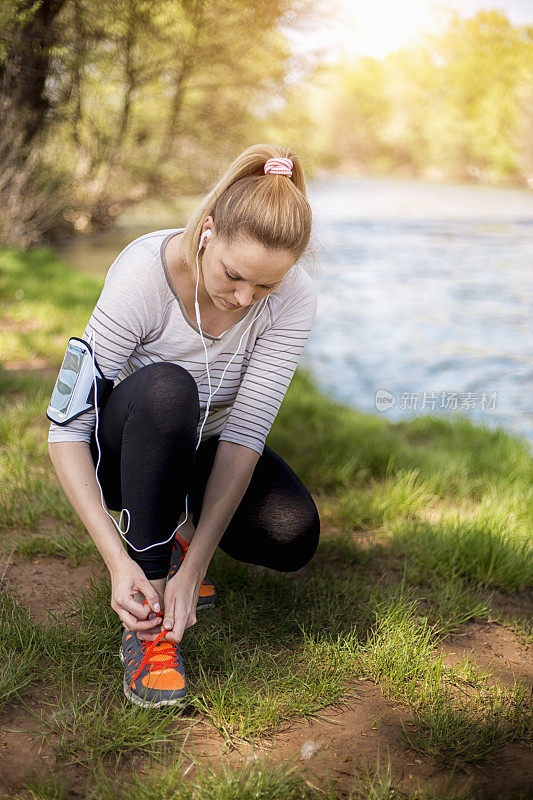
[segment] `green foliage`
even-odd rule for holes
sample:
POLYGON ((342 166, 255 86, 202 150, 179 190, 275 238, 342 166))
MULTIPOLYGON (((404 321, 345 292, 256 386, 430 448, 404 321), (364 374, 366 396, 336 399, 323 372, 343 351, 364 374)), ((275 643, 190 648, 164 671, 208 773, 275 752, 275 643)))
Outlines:
POLYGON ((495 755, 504 743, 530 739, 532 731, 531 697, 525 684, 516 684, 512 689, 485 685, 479 694, 471 696, 464 690, 457 699, 449 689, 433 696, 429 702, 414 710, 414 720, 419 733, 404 732, 406 740, 414 750, 437 759, 443 765, 452 766, 458 763, 476 763, 494 760, 495 755))
POLYGON ((436 524, 421 521, 401 524, 397 532, 397 540, 403 551, 430 571, 436 571, 445 578, 452 578, 457 575, 469 577, 481 585, 494 586, 512 592, 533 584, 533 552, 531 541, 523 538, 502 520, 479 517, 475 520, 442 520, 436 524))
POLYGON ((480 11, 471 18, 464 18, 455 12, 449 12, 447 26, 440 34, 429 37, 422 43, 391 54, 382 60, 366 57, 352 63, 345 61, 333 67, 317 96, 313 94, 314 104, 321 112, 316 117, 315 144, 318 156, 331 166, 360 165, 382 172, 397 168, 409 173, 461 179, 474 177, 494 181, 512 180, 527 184, 533 166, 530 161, 533 108, 531 97, 533 82, 533 29, 529 26, 514 26, 501 11, 480 11))
POLYGON ((149 195, 201 190, 239 150, 265 138, 267 126, 262 108, 271 98, 280 99, 287 91, 286 80, 294 65, 286 31, 299 27, 301 15, 319 25, 326 12, 315 2, 300 0, 297 4, 280 0, 234 1, 214 4, 167 0, 114 0, 53 3, 55 22, 33 43, 31 28, 23 24, 40 5, 36 3, 24 14, 13 0, 0 9, 0 59, 10 80, 0 81, 0 105, 10 107, 15 129, 0 132, 0 205, 4 206, 5 222, 0 225, 0 241, 22 248, 49 241, 60 228, 87 230, 109 226, 122 209, 149 195), (32 107, 46 108, 47 113, 35 116, 39 135, 31 145, 36 168, 21 176, 27 153, 23 153, 25 134, 22 110, 27 96, 32 97, 32 107), (24 71, 20 53, 34 53, 39 47, 43 89, 31 70, 24 71), (32 201, 40 175, 57 177, 44 183, 49 192, 32 201), (15 168, 7 181, 5 167, 15 159, 15 168), (254 42, 253 47, 235 46, 239 41, 254 42))

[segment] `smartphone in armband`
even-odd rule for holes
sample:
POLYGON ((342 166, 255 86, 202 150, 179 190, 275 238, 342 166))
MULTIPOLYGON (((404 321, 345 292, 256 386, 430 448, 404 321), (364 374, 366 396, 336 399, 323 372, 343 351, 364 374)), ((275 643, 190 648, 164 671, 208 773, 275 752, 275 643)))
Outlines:
POLYGON ((104 376, 97 364, 92 349, 88 343, 77 337, 71 337, 68 342, 65 354, 46 413, 47 418, 58 425, 65 425, 86 411, 95 407, 94 372, 96 376, 97 401, 99 409, 103 406, 114 386, 114 382, 104 376))

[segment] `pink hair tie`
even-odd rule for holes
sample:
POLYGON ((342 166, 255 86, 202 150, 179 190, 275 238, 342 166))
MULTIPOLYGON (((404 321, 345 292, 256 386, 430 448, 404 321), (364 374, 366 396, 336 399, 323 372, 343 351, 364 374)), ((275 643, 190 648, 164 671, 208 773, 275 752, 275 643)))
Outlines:
POLYGON ((264 167, 264 173, 278 174, 283 175, 292 176, 292 172, 293 162, 288 158, 281 157, 279 158, 273 158, 266 161, 264 167))

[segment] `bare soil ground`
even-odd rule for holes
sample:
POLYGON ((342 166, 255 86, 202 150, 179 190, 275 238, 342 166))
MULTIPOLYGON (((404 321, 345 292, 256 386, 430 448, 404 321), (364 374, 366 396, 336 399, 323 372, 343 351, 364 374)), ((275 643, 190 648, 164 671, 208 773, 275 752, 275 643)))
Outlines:
MULTIPOLYGON (((236 749, 228 748, 222 736, 199 714, 176 723, 183 732, 183 755, 216 761, 222 759, 234 766, 267 755, 277 762, 296 762, 308 781, 320 789, 328 775, 336 783, 340 797, 348 795, 355 773, 364 774, 364 763, 374 764, 379 754, 383 765, 390 756, 394 782, 404 793, 422 786, 436 790, 450 780, 450 773, 409 749, 402 737, 402 724, 409 728, 412 719, 408 709, 384 696, 374 683, 354 680, 346 688, 346 702, 320 710, 312 717, 290 721, 274 734, 260 739, 253 745, 244 742, 236 749)), ((81 594, 92 578, 103 577, 107 568, 100 562, 71 567, 64 558, 52 557, 29 559, 15 555, 5 573, 5 587, 17 591, 33 620, 43 622, 68 610, 68 600, 81 594)), ((10 704, 2 713, 0 731, 0 771, 3 789, 9 795, 20 789, 28 778, 52 767, 57 771, 52 738, 44 741, 38 735, 44 687, 35 687, 26 693, 24 706, 19 703, 10 704)), ((516 676, 533 682, 532 648, 523 643, 510 629, 494 622, 469 622, 441 643, 448 664, 468 653, 479 666, 493 668, 502 684, 511 685, 516 676)), ((484 797, 494 799, 533 789, 533 761, 530 750, 520 745, 510 745, 498 754, 497 762, 453 775, 451 784, 458 788, 469 782, 484 797)), ((84 797, 87 773, 83 767, 69 767, 67 772, 70 783, 69 800, 84 797)), ((531 613, 531 601, 527 595, 509 598, 499 597, 500 609, 508 608, 515 615, 531 613)), ((147 762, 137 755, 124 768, 124 775, 131 774, 132 767, 142 772, 148 770, 147 762)), ((9 553, 0 551, 0 578, 9 553)), ((305 568, 289 576, 305 579, 305 568)), ((46 701, 50 702, 54 693, 46 692, 46 701)), ((193 764, 188 772, 192 777, 196 771, 193 764)))

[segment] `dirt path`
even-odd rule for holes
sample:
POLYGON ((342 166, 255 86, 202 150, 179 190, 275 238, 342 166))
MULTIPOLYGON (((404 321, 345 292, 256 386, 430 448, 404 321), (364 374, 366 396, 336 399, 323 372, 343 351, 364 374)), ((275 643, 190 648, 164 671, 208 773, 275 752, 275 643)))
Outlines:
POLYGON ((496 623, 470 622, 462 626, 460 630, 451 635, 441 644, 441 648, 446 654, 445 663, 450 665, 457 664, 467 655, 480 667, 494 673, 494 678, 504 686, 512 686, 515 679, 523 679, 533 685, 533 647, 520 642, 512 631, 496 623))
MULTIPOLYGON (((11 562, 6 575, 6 586, 8 590, 19 595, 24 606, 28 609, 32 621, 40 623, 50 622, 52 617, 59 616, 68 610, 69 600, 82 596, 83 590, 89 587, 90 578, 101 579, 107 571, 104 564, 98 562, 71 567, 64 558, 54 556, 40 557, 30 560, 16 556, 11 562)), ((0 563, 4 563, 6 556, 0 555, 0 563)))
MULTIPOLYGON (((229 750, 216 730, 198 715, 193 721, 183 753, 217 761, 221 757, 234 766, 267 755, 275 761, 289 763, 295 761, 310 782, 319 787, 324 785, 325 776, 329 774, 337 785, 340 796, 347 796, 352 783, 354 771, 363 774, 365 761, 373 765, 379 754, 383 764, 390 758, 395 783, 405 792, 421 786, 439 788, 448 776, 429 760, 409 750, 402 738, 402 724, 408 727, 411 720, 409 710, 383 696, 378 687, 371 682, 354 680, 347 688, 347 702, 324 709, 309 719, 292 720, 274 735, 264 737, 253 746, 244 742, 238 749, 229 750)), ((15 555, 6 573, 6 587, 18 594, 35 622, 44 622, 67 611, 70 600, 81 595, 91 579, 100 579, 107 572, 101 561, 72 568, 64 559, 57 557, 26 559, 15 555)), ((37 735, 43 689, 38 687, 28 692, 25 698, 27 710, 16 703, 4 709, 0 734, 0 772, 3 777, 5 791, 13 793, 31 776, 54 764, 53 739, 42 741, 37 735)), ((511 631, 496 623, 476 623, 470 622, 445 640, 441 646, 450 664, 468 652, 479 666, 494 668, 503 685, 511 685, 515 676, 533 681, 531 648, 521 643, 511 631)), ((497 766, 471 769, 454 777, 454 785, 459 788, 468 780, 488 798, 496 798, 529 785, 533 788, 533 762, 530 751, 521 746, 511 745, 499 754, 497 766)), ((69 770, 70 800, 84 796, 86 769, 80 767, 69 770)), ((0 553, 0 575, 8 553, 0 553)), ((132 760, 140 770, 144 762, 141 757, 132 760)), ((187 722, 176 723, 186 730, 187 722)), ((124 773, 131 772, 131 760, 124 773)), ((189 775, 193 776, 196 768, 192 765, 189 775)))

